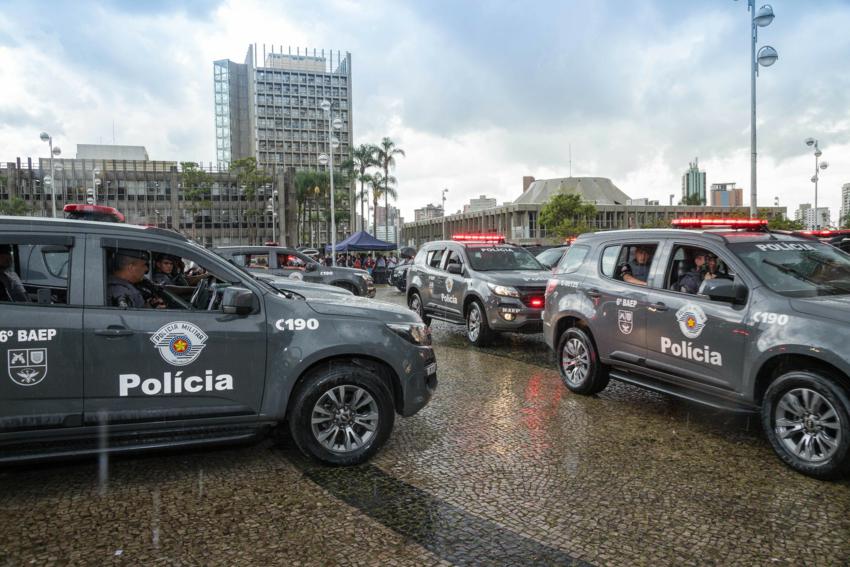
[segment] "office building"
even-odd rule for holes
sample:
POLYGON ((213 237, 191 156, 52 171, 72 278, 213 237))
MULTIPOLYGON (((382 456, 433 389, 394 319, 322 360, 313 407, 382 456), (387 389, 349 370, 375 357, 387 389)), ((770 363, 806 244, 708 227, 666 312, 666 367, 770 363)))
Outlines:
POLYGON ((695 162, 689 163, 689 169, 682 177, 682 204, 701 205, 706 205, 706 173, 699 170, 698 158, 695 158, 695 162))
POLYGON ((817 214, 810 203, 802 203, 795 212, 795 220, 802 222, 806 229, 825 228, 831 226, 830 212, 828 207, 818 207, 817 214))
POLYGON ((424 207, 414 210, 414 220, 417 221, 443 217, 444 215, 443 207, 439 205, 429 204, 424 207))
POLYGON ((469 204, 464 205, 463 212, 475 212, 495 208, 497 205, 497 198, 489 198, 484 195, 480 195, 480 197, 471 199, 469 204))
POLYGON ((842 186, 841 199, 841 206, 839 220, 840 226, 847 226, 850 222, 849 214, 850 216, 850 183, 847 183, 842 186))
POLYGON ((735 188, 736 182, 729 183, 716 183, 711 185, 710 198, 710 202, 711 206, 739 207, 743 206, 743 188, 735 188))
MULTIPOLYGON (((259 167, 269 172, 291 168, 295 170, 307 169, 327 170, 328 166, 319 164, 319 155, 330 153, 328 115, 320 106, 324 99, 331 103, 333 119, 340 119, 341 128, 335 130, 334 164, 338 176, 339 165, 350 155, 353 137, 351 54, 337 51, 289 49, 285 52, 281 47, 252 44, 248 48, 243 64, 224 59, 214 62, 214 80, 216 143, 217 162, 224 168, 234 160, 255 156, 259 167)), ((355 218, 354 183, 349 188, 344 208, 350 212, 350 218, 355 218)), ((338 225, 338 240, 349 233, 348 223, 342 220, 338 225)))

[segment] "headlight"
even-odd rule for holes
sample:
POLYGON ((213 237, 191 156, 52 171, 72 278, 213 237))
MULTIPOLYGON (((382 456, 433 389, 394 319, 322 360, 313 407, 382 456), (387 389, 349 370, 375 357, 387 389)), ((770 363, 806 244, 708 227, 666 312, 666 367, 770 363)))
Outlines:
POLYGON ((365 281, 370 282, 371 282, 373 278, 367 273, 359 273, 359 272, 355 274, 357 275, 365 280, 365 281))
POLYGON ((508 286, 504 286, 492 284, 488 283, 488 286, 492 292, 499 296, 512 297, 519 297, 519 292, 515 288, 508 286))
POLYGON ((396 324, 386 324, 391 330, 404 339, 413 344, 420 345, 431 345, 431 339, 430 331, 424 323, 410 323, 396 324))

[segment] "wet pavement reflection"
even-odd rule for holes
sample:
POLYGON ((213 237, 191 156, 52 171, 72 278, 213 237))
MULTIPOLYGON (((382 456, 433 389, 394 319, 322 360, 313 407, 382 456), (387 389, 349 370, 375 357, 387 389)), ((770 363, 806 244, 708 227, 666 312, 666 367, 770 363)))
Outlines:
MULTIPOLYGON (((433 336, 438 355, 440 387, 432 403, 411 419, 398 419, 390 441, 371 463, 354 469, 320 467, 300 456, 288 439, 208 450, 159 453, 110 459, 107 482, 99 483, 96 460, 0 468, 0 565, 16 564, 337 565, 846 565, 850 560, 850 481, 824 483, 796 474, 776 460, 755 418, 719 412, 615 382, 597 397, 576 397, 563 387, 541 336, 505 335, 485 350, 467 346, 461 327, 434 322, 433 336)), ((394 290, 380 289, 379 298, 404 303, 394 290)))

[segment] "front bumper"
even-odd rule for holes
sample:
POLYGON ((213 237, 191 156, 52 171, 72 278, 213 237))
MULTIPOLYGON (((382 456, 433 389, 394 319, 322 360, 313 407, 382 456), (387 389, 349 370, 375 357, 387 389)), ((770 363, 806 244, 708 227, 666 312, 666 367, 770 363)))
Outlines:
POLYGON ((543 328, 542 321, 543 308, 529 308, 519 301, 509 298, 494 303, 488 309, 488 321, 491 329, 502 332, 533 333, 541 332, 543 328))
POLYGON ((412 416, 424 407, 431 399, 437 387, 437 363, 435 354, 431 346, 415 347, 415 354, 408 359, 408 371, 401 379, 402 393, 401 407, 398 408, 398 413, 404 417, 412 416))

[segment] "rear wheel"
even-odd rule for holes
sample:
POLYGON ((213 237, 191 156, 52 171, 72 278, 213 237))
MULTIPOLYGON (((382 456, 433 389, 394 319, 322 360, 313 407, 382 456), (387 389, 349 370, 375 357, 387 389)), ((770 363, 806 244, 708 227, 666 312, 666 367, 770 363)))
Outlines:
POLYGON ((561 336, 558 348, 558 363, 560 375, 565 386, 573 392, 585 395, 591 395, 602 391, 607 387, 609 380, 608 367, 599 362, 596 350, 590 337, 581 329, 573 327, 566 330, 561 336))
POLYGON ((354 295, 361 295, 357 292, 360 291, 352 284, 345 282, 336 282, 332 284, 332 285, 351 292, 354 295))
POLYGON ((493 334, 489 326, 487 319, 486 312, 478 300, 471 302, 468 308, 466 317, 467 337, 470 343, 476 346, 485 346, 491 342, 493 334))
POLYGON ((797 471, 816 478, 827 479, 837 478, 850 471, 850 403, 847 391, 835 380, 819 373, 804 371, 794 371, 782 375, 769 386, 765 394, 761 410, 762 424, 774 450, 782 461, 797 471))
POLYGON ((395 412, 389 387, 379 376, 370 370, 353 364, 337 363, 313 372, 303 383, 294 396, 289 419, 290 432, 297 446, 305 454, 329 465, 355 465, 366 461, 382 447, 393 429, 395 412))
POLYGON ((408 298, 408 304, 409 308, 418 314, 424 323, 428 326, 430 326, 432 321, 430 316, 425 314, 424 305, 421 296, 418 291, 413 291, 408 298))

